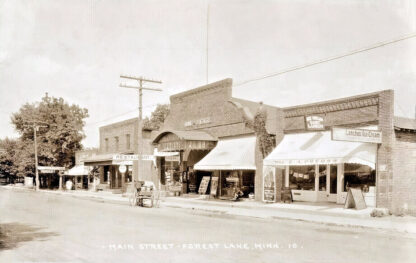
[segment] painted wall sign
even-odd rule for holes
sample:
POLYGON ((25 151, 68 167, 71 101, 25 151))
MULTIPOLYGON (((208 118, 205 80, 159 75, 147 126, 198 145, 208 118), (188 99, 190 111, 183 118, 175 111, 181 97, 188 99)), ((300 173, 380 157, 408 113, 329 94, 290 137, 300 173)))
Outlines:
POLYGON ((186 121, 184 124, 185 127, 189 127, 196 126, 200 125, 207 124, 211 123, 210 117, 205 117, 207 118, 202 118, 202 119, 186 121))
POLYGON ((323 117, 317 116, 305 116, 305 122, 307 131, 308 130, 324 130, 324 126, 323 121, 324 121, 323 117))
POLYGON ((376 143, 382 143, 382 132, 378 130, 355 129, 353 128, 343 128, 336 127, 332 128, 332 140, 347 141, 359 142, 376 143))

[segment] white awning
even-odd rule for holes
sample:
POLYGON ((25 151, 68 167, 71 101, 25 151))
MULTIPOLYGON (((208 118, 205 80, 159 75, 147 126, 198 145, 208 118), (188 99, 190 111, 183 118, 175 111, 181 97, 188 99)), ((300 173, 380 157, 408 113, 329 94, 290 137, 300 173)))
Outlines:
POLYGON ((79 165, 75 165, 75 166, 64 173, 65 175, 74 176, 79 176, 88 175, 90 171, 91 173, 92 167, 90 166, 85 166, 81 164, 79 165))
POLYGON ((219 140, 216 147, 210 152, 200 161, 194 165, 194 170, 256 170, 255 159, 255 153, 256 137, 252 136, 247 137, 219 140))
POLYGON ((264 165, 274 166, 277 165, 303 165, 326 164, 351 163, 356 163, 370 166, 373 169, 375 169, 377 146, 377 144, 359 142, 339 141, 333 141, 331 138, 331 132, 326 131, 324 132, 315 132, 285 135, 283 139, 277 147, 264 160, 264 165))

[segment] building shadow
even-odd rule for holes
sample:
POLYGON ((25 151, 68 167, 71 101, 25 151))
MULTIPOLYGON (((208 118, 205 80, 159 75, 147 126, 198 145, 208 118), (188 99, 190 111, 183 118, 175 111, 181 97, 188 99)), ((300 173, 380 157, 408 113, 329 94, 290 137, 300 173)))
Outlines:
POLYGON ((0 251, 5 250, 12 249, 18 247, 20 243, 24 242, 37 241, 47 241, 50 237, 59 235, 55 232, 50 232, 44 231, 44 228, 40 227, 36 227, 26 224, 17 223, 13 222, 14 223, 0 223, 0 251))

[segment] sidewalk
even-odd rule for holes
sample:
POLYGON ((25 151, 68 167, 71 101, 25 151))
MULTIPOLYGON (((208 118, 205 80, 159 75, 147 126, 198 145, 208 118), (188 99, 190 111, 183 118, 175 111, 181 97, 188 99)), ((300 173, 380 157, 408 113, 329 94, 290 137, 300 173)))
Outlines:
MULTIPOLYGON (((393 231, 416 234, 416 217, 408 216, 399 217, 395 216, 388 216, 380 218, 374 218, 369 215, 374 208, 369 208, 361 210, 345 209, 341 206, 330 203, 321 204, 302 202, 298 202, 289 204, 285 203, 264 203, 252 201, 245 201, 233 202, 214 199, 203 199, 198 196, 193 197, 165 197, 161 199, 160 207, 166 207, 188 209, 203 211, 225 215, 240 216, 268 219, 283 219, 296 220, 323 224, 356 227, 372 228, 393 231)), ((124 204, 128 205, 128 198, 119 194, 113 194, 109 192, 73 191, 41 190, 42 192, 51 194, 64 195, 113 203, 124 204)), ((6 186, 1 187, 11 189, 19 189, 31 191, 22 187, 6 186)))

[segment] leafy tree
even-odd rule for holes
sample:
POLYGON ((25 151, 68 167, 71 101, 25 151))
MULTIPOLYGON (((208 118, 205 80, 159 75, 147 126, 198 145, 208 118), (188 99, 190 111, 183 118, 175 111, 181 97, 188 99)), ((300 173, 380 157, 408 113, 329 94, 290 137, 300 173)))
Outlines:
POLYGON ((82 149, 81 140, 86 136, 83 132, 83 128, 85 124, 84 120, 88 115, 88 110, 77 105, 70 105, 61 98, 50 97, 46 94, 39 103, 27 103, 22 106, 17 113, 14 113, 11 118, 12 123, 20 134, 20 143, 16 150, 16 155, 18 155, 17 165, 18 173, 23 175, 34 174, 34 132, 33 127, 29 125, 33 122, 43 122, 47 127, 40 128, 37 132, 38 154, 39 165, 48 166, 63 166, 68 167, 73 165, 74 161, 75 152, 82 149))
POLYGON ((18 172, 17 168, 15 164, 15 154, 18 144, 19 141, 16 139, 12 139, 6 138, 2 140, 0 140, 0 174, 8 178, 9 178, 9 182, 14 182, 17 176, 18 172))
POLYGON ((146 117, 143 121, 143 127, 157 130, 161 127, 170 110, 169 108, 169 104, 158 104, 156 108, 151 114, 150 118, 146 117))

